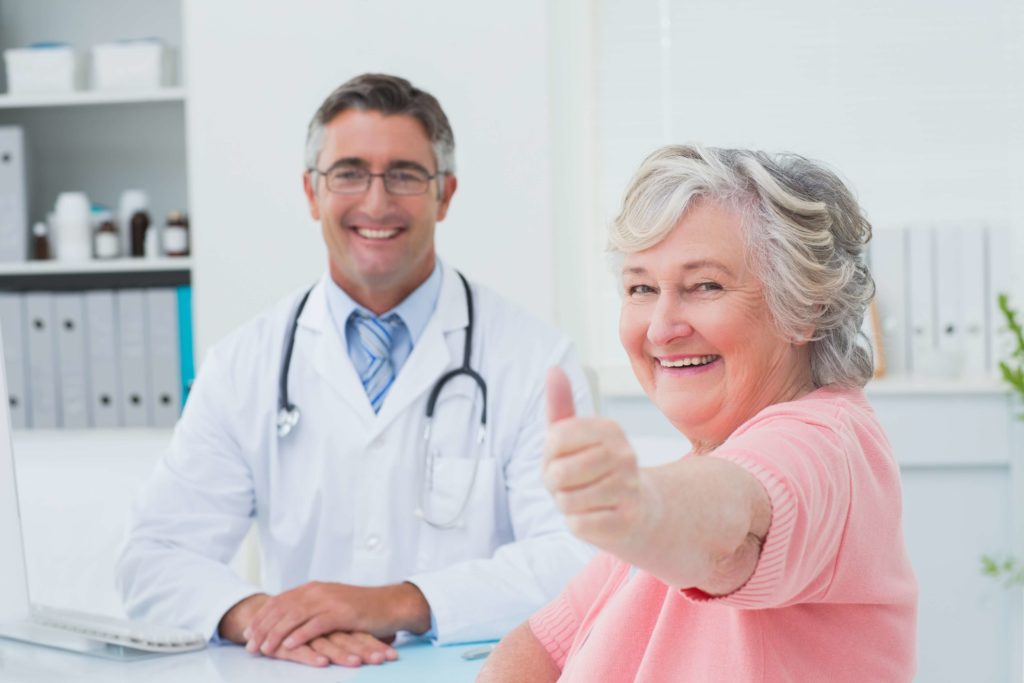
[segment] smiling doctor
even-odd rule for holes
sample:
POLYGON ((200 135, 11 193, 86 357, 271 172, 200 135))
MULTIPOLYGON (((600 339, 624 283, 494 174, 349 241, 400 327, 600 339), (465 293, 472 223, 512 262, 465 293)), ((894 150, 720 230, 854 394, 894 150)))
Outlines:
POLYGON ((346 82, 326 98, 309 125, 303 181, 311 215, 320 222, 328 254, 328 270, 316 285, 285 300, 210 349, 168 449, 140 497, 118 565, 118 586, 131 616, 189 628, 269 656, 315 665, 381 663, 398 656, 389 644, 397 632, 430 633, 440 644, 497 638, 556 595, 589 558, 592 550, 570 536, 541 480, 545 370, 560 365, 573 379, 577 409, 591 411, 582 370, 566 337, 480 286, 473 285, 435 256, 435 224, 444 218, 456 188, 453 133, 437 99, 400 78, 369 73, 346 82), (253 522, 258 526, 262 549, 263 588, 240 579, 227 565, 253 522))

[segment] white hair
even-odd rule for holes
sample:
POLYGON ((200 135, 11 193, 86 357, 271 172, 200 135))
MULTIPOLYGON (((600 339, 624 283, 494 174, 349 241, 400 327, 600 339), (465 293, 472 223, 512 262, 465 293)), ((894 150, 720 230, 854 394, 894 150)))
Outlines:
POLYGON ((659 148, 644 161, 629 185, 621 212, 609 229, 608 251, 619 258, 658 244, 668 235, 695 200, 713 201, 738 211, 742 217, 748 262, 763 283, 765 299, 779 332, 790 341, 810 343, 811 373, 815 385, 863 386, 873 374, 873 357, 861 331, 863 316, 874 294, 874 283, 863 261, 863 251, 871 236, 871 227, 849 189, 835 173, 818 163, 794 154, 771 155, 751 150, 674 145, 659 148))

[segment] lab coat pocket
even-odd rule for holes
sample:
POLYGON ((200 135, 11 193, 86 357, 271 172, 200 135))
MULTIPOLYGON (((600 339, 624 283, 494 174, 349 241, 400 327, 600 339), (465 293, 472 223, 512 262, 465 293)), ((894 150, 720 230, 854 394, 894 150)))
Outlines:
MULTIPOLYGON (((480 500, 482 491, 477 491, 478 487, 484 490, 493 489, 493 464, 490 459, 481 455, 473 458, 436 458, 433 464, 433 472, 428 474, 424 501, 428 517, 440 526, 447 526, 446 520, 457 520, 465 525, 465 514, 473 503, 480 500)), ((476 510, 477 515, 486 512, 476 510)))
POLYGON ((478 458, 443 458, 435 463, 432 480, 421 494, 420 507, 422 511, 421 540, 417 563, 420 570, 434 569, 462 560, 490 555, 496 545, 496 510, 498 506, 496 477, 498 469, 493 458, 482 455, 478 458))

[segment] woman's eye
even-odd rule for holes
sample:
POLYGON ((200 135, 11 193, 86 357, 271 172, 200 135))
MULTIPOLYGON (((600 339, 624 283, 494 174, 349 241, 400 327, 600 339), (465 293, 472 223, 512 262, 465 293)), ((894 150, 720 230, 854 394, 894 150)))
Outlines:
POLYGON ((715 291, 719 291, 723 288, 718 283, 712 282, 700 282, 695 287, 696 290, 704 292, 715 291))
POLYGON ((653 293, 654 289, 647 285, 633 285, 627 288, 628 294, 632 296, 648 294, 653 293))

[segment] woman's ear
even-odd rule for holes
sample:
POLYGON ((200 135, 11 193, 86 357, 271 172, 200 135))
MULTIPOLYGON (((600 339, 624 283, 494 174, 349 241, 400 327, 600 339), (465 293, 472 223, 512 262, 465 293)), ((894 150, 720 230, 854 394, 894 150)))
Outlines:
POLYGON ((795 335, 790 340, 795 346, 801 346, 810 342, 814 338, 815 329, 813 325, 809 325, 799 329, 795 335))

